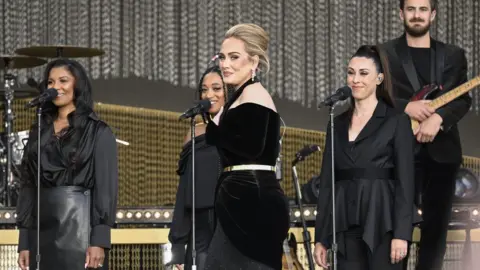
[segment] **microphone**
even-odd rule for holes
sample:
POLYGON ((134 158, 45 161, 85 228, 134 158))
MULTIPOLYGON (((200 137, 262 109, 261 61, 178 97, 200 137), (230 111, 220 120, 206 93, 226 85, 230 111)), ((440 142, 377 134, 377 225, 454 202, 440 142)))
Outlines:
POLYGON ((350 87, 348 86, 344 86, 338 89, 337 89, 335 93, 327 98, 323 101, 321 103, 319 107, 330 106, 332 106, 339 101, 341 101, 345 100, 351 96, 352 95, 352 91, 350 87))
POLYGON ((179 118, 179 120, 180 120, 193 117, 199 114, 199 113, 206 112, 210 109, 211 105, 211 104, 210 100, 206 99, 205 100, 201 100, 193 107, 184 112, 179 118))
POLYGON ((292 161, 292 166, 295 166, 299 161, 303 161, 306 157, 312 154, 317 151, 321 151, 321 148, 317 145, 306 145, 305 147, 298 152, 296 153, 294 161, 292 161))
POLYGON ((41 105, 46 102, 55 99, 58 95, 58 94, 57 90, 53 88, 50 88, 46 90, 41 94, 26 104, 25 103, 25 108, 31 108, 36 106, 41 105))

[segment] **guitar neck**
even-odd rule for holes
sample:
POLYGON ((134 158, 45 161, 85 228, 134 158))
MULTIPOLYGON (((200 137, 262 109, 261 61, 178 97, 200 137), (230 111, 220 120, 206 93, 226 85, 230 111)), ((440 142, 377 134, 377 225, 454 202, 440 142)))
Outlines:
POLYGON ((437 109, 441 107, 450 102, 456 98, 466 93, 475 87, 479 85, 480 85, 480 76, 478 76, 444 94, 439 97, 434 99, 430 104, 431 108, 437 109))

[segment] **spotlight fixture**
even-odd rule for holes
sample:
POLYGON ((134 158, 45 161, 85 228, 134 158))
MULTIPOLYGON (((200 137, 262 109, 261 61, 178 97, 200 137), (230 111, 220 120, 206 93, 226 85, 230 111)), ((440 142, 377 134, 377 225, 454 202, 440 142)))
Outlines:
POLYGON ((172 222, 173 213, 174 207, 142 208, 118 208, 116 216, 117 217, 116 222, 118 224, 167 224, 172 222))
POLYGON ((14 225, 16 222, 16 218, 17 216, 15 212, 15 208, 13 207, 9 207, 7 208, 0 208, 0 224, 10 224, 14 225))
POLYGON ((300 212, 299 208, 295 206, 290 206, 290 222, 294 223, 298 222, 302 222, 300 218, 302 213, 306 221, 315 221, 317 212, 316 207, 316 205, 304 205, 303 208, 303 213, 300 212))
POLYGON ((480 204, 480 182, 478 176, 474 174, 471 170, 464 168, 460 168, 456 175, 455 180, 455 193, 453 202, 454 206, 457 205, 472 205, 472 204, 476 205, 480 204))

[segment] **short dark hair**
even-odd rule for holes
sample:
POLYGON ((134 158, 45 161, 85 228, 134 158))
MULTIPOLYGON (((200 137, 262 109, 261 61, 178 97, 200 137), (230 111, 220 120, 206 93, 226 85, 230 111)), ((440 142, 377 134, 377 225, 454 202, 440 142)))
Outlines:
MULTIPOLYGON (((431 11, 436 10, 436 2, 438 1, 434 0, 430 0, 431 10, 433 10, 431 11)), ((405 0, 400 0, 399 6, 401 10, 404 10, 405 2, 405 0)))

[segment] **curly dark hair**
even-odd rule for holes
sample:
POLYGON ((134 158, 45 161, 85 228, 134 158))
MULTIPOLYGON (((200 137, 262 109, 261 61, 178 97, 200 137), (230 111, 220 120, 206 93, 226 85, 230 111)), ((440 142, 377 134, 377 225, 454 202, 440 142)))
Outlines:
MULTIPOLYGON (((215 65, 208 67, 202 75, 199 81, 198 87, 196 90, 196 97, 194 97, 198 100, 201 100, 202 90, 202 86, 204 79, 207 74, 214 73, 218 74, 222 80, 224 92, 225 103, 226 103, 231 95, 233 88, 228 87, 224 82, 223 84, 223 76, 219 66, 218 65, 215 65)), ((202 118, 205 123, 207 123, 207 119, 209 119, 208 115, 206 114, 202 114, 202 118)))

